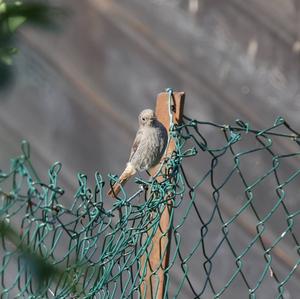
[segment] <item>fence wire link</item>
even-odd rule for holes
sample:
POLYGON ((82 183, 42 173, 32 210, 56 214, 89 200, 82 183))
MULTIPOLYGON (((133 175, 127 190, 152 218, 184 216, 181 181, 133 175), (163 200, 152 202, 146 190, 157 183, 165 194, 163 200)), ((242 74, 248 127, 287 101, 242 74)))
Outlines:
MULTIPOLYGON (((293 276, 299 278, 300 249, 299 242, 299 195, 293 191, 299 184, 300 165, 299 154, 300 136, 282 118, 278 118, 270 128, 255 131, 249 124, 238 119, 234 125, 223 125, 195 120, 184 116, 181 126, 172 125, 171 138, 175 139, 176 149, 165 163, 167 170, 164 181, 158 183, 155 178, 143 179, 137 177, 136 182, 140 186, 135 193, 126 193, 126 185, 116 201, 106 197, 108 185, 99 173, 95 174, 94 183, 89 182, 86 175, 79 172, 77 192, 72 199, 58 183, 62 164, 54 163, 48 171, 48 182, 42 181, 31 164, 30 150, 28 142, 22 142, 22 154, 11 161, 11 168, 6 172, 0 170, 1 235, 0 256, 1 298, 142 298, 141 289, 147 270, 140 261, 143 256, 150 257, 153 236, 159 228, 160 215, 166 206, 172 202, 170 229, 172 229, 171 249, 169 266, 165 269, 165 298, 229 298, 237 285, 242 290, 239 298, 267 298, 259 295, 266 285, 273 290, 274 298, 285 298, 288 285, 293 276), (253 258, 259 258, 261 267, 252 269, 253 258), (239 240, 237 229, 243 230, 244 243, 239 240), (228 264, 225 273, 220 268, 222 263, 228 264), (108 201, 113 203, 110 208, 105 207, 108 201)), ((158 269, 152 269, 152 276, 156 277, 158 269)), ((113 176, 109 176, 110 184, 117 179, 113 176)))

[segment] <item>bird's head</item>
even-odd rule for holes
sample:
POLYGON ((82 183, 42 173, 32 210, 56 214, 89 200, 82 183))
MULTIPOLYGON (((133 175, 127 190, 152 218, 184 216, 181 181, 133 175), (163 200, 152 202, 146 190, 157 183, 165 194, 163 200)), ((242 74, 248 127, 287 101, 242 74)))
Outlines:
POLYGON ((154 121, 156 120, 156 116, 153 110, 149 109, 146 109, 142 111, 139 116, 139 122, 140 126, 152 126, 154 121))

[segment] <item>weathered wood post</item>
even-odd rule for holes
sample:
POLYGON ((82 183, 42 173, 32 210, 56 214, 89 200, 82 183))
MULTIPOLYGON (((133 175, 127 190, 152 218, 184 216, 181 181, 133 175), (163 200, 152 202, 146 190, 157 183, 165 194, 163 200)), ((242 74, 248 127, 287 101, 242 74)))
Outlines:
MULTIPOLYGON (((141 263, 143 271, 147 266, 147 272, 143 283, 141 287, 141 295, 146 299, 162 299, 164 295, 165 282, 166 278, 164 270, 168 267, 169 262, 171 234, 170 219, 171 205, 166 206, 161 215, 160 223, 159 227, 152 240, 152 247, 149 256, 143 255, 141 263), (156 271, 155 276, 151 274, 156 271)), ((156 114, 158 119, 166 128, 169 132, 170 125, 169 104, 169 92, 163 92, 157 95, 156 110, 156 114)), ((177 124, 181 123, 182 118, 185 94, 182 92, 172 92, 171 111, 174 123, 177 124)), ((175 142, 171 138, 168 147, 166 150, 166 156, 169 157, 175 149, 175 142)), ((151 176, 155 176, 160 166, 159 165, 149 170, 151 176)), ((157 178, 159 182, 164 178, 161 176, 157 178)))

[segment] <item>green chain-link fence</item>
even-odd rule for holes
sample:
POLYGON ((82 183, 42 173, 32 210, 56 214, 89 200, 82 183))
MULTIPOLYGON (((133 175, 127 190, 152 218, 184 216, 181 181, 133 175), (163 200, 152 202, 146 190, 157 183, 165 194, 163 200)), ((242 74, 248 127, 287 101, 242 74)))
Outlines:
MULTIPOLYGON (((127 186, 115 201, 105 195, 109 186, 98 172, 91 183, 84 174, 78 174, 79 186, 75 196, 64 194, 64 189, 58 185, 61 163, 55 163, 48 171, 48 181, 42 181, 32 165, 28 143, 22 142, 22 155, 12 160, 9 171, 0 171, 1 233, 0 257, 1 298, 142 298, 141 289, 147 270, 143 268, 142 257, 150 257, 153 235, 158 230, 160 216, 166 205, 172 205, 170 216, 171 248, 168 266, 165 270, 165 298, 296 298, 291 290, 300 290, 296 282, 299 277, 299 230, 300 206, 299 202, 300 142, 299 135, 280 117, 269 129, 253 130, 249 124, 239 120, 233 125, 222 125, 194 120, 184 116, 182 125, 172 127, 172 137, 176 142, 176 150, 166 164, 169 173, 160 184, 154 179, 136 179, 136 192, 125 193, 127 186)), ((157 277, 157 269, 152 269, 152 277, 157 277)), ((117 177, 109 176, 111 184, 117 177)))

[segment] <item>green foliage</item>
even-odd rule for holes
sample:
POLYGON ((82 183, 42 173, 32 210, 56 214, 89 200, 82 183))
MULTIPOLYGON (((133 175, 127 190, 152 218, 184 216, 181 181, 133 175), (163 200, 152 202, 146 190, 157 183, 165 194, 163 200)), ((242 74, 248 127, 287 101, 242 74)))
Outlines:
POLYGON ((8 240, 15 246, 16 250, 19 254, 26 262, 26 264, 30 266, 34 271, 35 276, 41 286, 45 282, 47 282, 51 276, 57 276, 62 274, 63 272, 57 268, 54 267, 53 264, 48 261, 43 257, 23 242, 18 232, 13 229, 5 220, 0 220, 0 236, 8 240))
POLYGON ((18 29, 25 24, 29 23, 48 28, 49 26, 53 25, 52 19, 54 14, 58 14, 59 10, 48 6, 48 5, 36 2, 25 3, 22 1, 16 1, 0 0, 0 87, 7 83, 11 71, 9 67, 12 63, 13 56, 18 52, 14 44, 14 38, 18 29))

